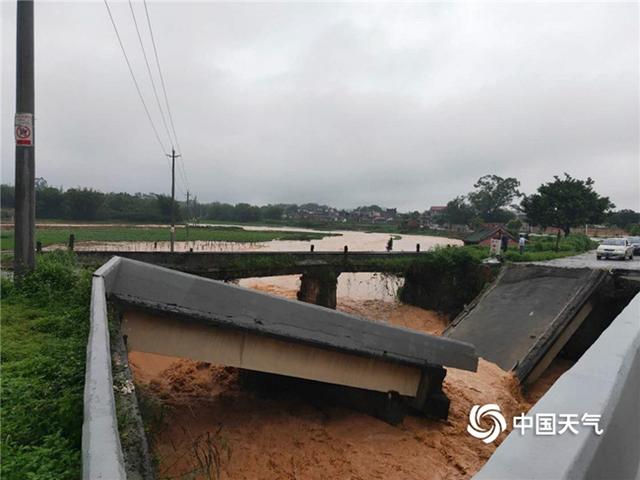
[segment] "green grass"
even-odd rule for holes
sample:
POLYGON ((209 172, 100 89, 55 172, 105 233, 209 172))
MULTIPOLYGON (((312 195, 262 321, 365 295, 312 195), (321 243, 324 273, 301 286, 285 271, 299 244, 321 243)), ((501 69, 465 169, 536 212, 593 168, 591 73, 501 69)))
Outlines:
POLYGON ((557 250, 556 249, 556 238, 553 236, 530 237, 530 241, 526 245, 524 254, 520 254, 517 247, 509 249, 504 256, 507 261, 516 262, 544 261, 576 255, 589 251, 597 247, 597 243, 593 241, 588 237, 582 234, 572 234, 560 239, 557 250))
MULTIPOLYGON (((36 241, 41 241, 43 246, 55 244, 67 244, 70 234, 75 234, 75 243, 86 241, 109 242, 142 242, 169 241, 170 235, 168 228, 146 227, 121 227, 99 226, 85 227, 80 226, 76 227, 37 228, 36 233, 36 241)), ((308 241, 322 238, 331 235, 326 233, 280 231, 276 230, 262 231, 254 231, 246 230, 240 227, 220 227, 198 228, 190 227, 188 234, 188 240, 236 242, 246 242, 251 243, 275 240, 297 240, 308 241)), ((14 234, 13 229, 3 229, 0 235, 0 250, 12 250, 14 246, 14 234)), ((187 228, 176 228, 176 241, 187 241, 187 228)))
POLYGON ((7 279, 2 279, 2 295, 0 321, 2 325, 1 347, 2 351, 1 366, 2 407, 0 411, 2 434, 0 475, 5 479, 52 479, 79 478, 81 467, 81 436, 83 416, 83 394, 86 346, 89 325, 90 273, 76 268, 72 257, 63 252, 39 257, 37 270, 25 278, 19 288, 7 279))

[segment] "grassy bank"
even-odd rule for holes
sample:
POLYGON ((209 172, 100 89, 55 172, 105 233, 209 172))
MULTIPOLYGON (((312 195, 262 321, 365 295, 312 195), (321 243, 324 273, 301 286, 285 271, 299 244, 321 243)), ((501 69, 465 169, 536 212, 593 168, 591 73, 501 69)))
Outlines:
MULTIPOLYGON (((595 249, 599 243, 593 241, 588 237, 582 234, 572 234, 568 236, 561 238, 556 249, 556 239, 552 236, 531 236, 526 245, 524 254, 520 254, 518 247, 510 246, 504 256, 505 260, 511 262, 522 262, 543 261, 577 255, 595 249)), ((478 256, 480 259, 489 257, 489 247, 479 246, 467 246, 462 247, 471 251, 473 255, 478 256)))
POLYGON ((62 252, 39 257, 37 270, 26 278, 19 289, 8 279, 2 279, 1 315, 2 333, 0 343, 2 351, 1 366, 2 407, 0 411, 2 435, 0 476, 4 479, 71 479, 80 477, 84 374, 90 298, 90 274, 76 268, 72 257, 62 252))
MULTIPOLYGON (((36 240, 42 242, 43 246, 67 243, 70 234, 74 234, 76 242, 90 241, 107 242, 141 242, 170 241, 170 234, 168 228, 148 227, 117 227, 96 225, 91 227, 65 227, 37 228, 36 233, 36 240)), ((219 227, 197 228, 190 227, 188 233, 186 228, 176 228, 176 241, 183 241, 190 240, 236 242, 252 243, 276 240, 298 240, 307 241, 320 239, 330 234, 307 232, 296 232, 272 230, 266 231, 254 231, 246 230, 240 227, 219 227)), ((0 236, 0 250, 12 250, 14 246, 13 229, 3 229, 0 236)))
POLYGON ((576 255, 589 251, 597 247, 598 243, 593 241, 585 235, 581 234, 572 234, 560 239, 556 249, 556 238, 552 236, 531 236, 525 248, 525 252, 521 255, 516 247, 508 250, 505 255, 506 261, 518 262, 541 261, 576 255))

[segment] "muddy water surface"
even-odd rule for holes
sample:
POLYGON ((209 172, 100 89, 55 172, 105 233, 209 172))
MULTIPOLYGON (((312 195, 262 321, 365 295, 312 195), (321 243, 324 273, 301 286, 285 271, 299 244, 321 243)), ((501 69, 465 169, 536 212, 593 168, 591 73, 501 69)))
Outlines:
MULTIPOLYGON (((338 235, 311 241, 283 241, 277 240, 253 243, 205 241, 175 242, 175 251, 186 252, 191 250, 195 252, 288 251, 309 251, 310 245, 314 245, 316 251, 342 251, 345 245, 351 251, 371 251, 384 252, 390 235, 383 233, 373 233, 350 231, 338 231, 326 232, 290 227, 277 227, 277 230, 314 232, 319 233, 333 233, 338 235)), ((338 302, 377 300, 393 303, 398 289, 402 284, 402 279, 390 275, 365 273, 342 273, 338 279, 338 302)), ((76 245, 76 250, 141 251, 170 251, 170 242, 81 242, 76 245)), ((437 246, 462 245, 460 240, 420 235, 394 235, 393 251, 416 251, 416 245, 420 243, 421 251, 426 251, 437 246)), ((299 275, 241 279, 240 285, 259 289, 287 292, 298 291, 300 284, 299 275)), ((247 230, 273 230, 273 227, 243 226, 247 230)))
MULTIPOLYGON (((163 417, 155 432, 153 443, 160 478, 277 479, 434 479, 469 478, 480 469, 507 434, 488 446, 466 432, 469 411, 474 404, 498 403, 508 419, 531 408, 530 398, 523 397, 512 375, 481 359, 477 373, 449 369, 443 386, 452 403, 448 421, 435 421, 409 415, 400 426, 392 426, 372 417, 337 405, 302 397, 295 391, 267 393, 245 387, 238 369, 181 359, 131 352, 130 358, 136 381, 142 391, 162 405, 163 417), (219 452, 217 464, 203 462, 204 453, 219 452)), ((450 321, 445 315, 396 302, 395 293, 401 281, 393 276, 360 273, 339 275, 337 310, 439 336, 450 321)), ((288 276, 242 279, 240 285, 294 300, 299 286, 299 276, 288 276)), ((384 250, 387 235, 350 232, 355 236, 331 237, 315 242, 317 250, 340 247, 346 238, 361 238, 362 243, 355 243, 349 249, 384 250)), ((286 250, 304 242, 267 242, 278 249, 286 250)), ((396 247, 410 249, 416 238, 407 238, 404 242, 395 241, 396 247)), ((430 238, 431 245, 449 243, 446 239, 430 238)), ((544 385, 533 396, 541 395, 549 385, 544 385)), ((429 237, 418 237, 424 248, 429 237)))

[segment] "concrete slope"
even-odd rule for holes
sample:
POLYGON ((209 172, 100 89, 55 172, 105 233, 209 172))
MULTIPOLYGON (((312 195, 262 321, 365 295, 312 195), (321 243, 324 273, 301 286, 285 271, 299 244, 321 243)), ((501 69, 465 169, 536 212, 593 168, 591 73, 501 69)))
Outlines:
POLYGON ((447 337, 467 342, 474 345, 479 356, 497 364, 505 370, 513 370, 520 381, 533 381, 542 372, 588 315, 591 310, 590 297, 608 274, 603 270, 559 268, 537 265, 508 265, 501 273, 493 284, 459 315, 445 332, 447 337))

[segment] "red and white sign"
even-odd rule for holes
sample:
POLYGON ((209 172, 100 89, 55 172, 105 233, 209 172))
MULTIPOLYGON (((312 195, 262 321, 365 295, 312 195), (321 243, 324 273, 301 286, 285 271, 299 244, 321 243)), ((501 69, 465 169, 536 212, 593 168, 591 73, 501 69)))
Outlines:
POLYGON ((15 138, 17 146, 33 146, 33 114, 29 113, 16 113, 15 118, 15 138))

